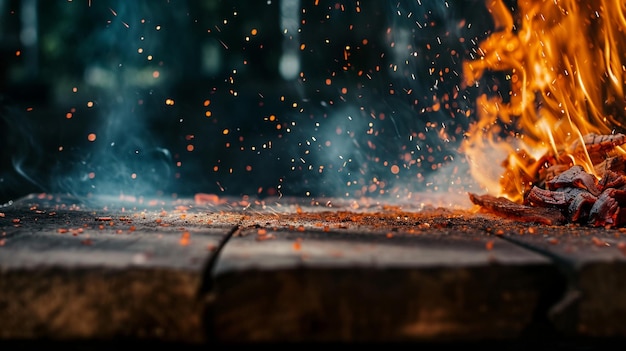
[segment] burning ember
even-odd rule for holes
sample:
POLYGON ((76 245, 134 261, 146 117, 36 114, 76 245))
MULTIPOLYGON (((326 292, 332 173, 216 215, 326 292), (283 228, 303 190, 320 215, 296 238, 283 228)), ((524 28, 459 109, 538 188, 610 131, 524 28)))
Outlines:
POLYGON ((490 194, 482 196, 470 194, 471 201, 498 213, 512 215, 531 206, 550 210, 533 213, 546 218, 545 223, 559 222, 559 217, 551 210, 557 210, 564 216, 563 220, 599 226, 619 226, 626 223, 626 212, 620 210, 626 206, 626 180, 624 148, 626 137, 618 132, 624 129, 622 121, 626 108, 624 93, 625 72, 623 47, 626 42, 626 3, 608 0, 590 1, 562 0, 549 1, 535 0, 519 0, 517 18, 501 0, 489 0, 488 7, 493 16, 496 30, 479 47, 478 58, 467 62, 464 67, 465 84, 476 86, 486 70, 504 71, 511 88, 508 96, 489 97, 484 95, 477 100, 478 121, 469 129, 464 149, 474 176, 490 194), (485 170, 492 169, 493 157, 503 157, 504 174, 485 174, 485 170))

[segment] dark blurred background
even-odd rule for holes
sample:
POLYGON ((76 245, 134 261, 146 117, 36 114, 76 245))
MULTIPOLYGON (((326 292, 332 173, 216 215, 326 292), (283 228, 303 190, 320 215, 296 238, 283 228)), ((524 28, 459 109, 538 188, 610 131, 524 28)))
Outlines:
POLYGON ((197 192, 260 197, 282 195, 310 197, 406 196, 407 192, 446 190, 467 180, 458 146, 473 115, 473 104, 478 93, 499 94, 503 88, 498 74, 485 78, 488 82, 468 89, 461 87, 462 60, 476 57, 477 44, 492 31, 493 22, 482 0, 454 1, 366 1, 270 0, 265 1, 173 0, 168 1, 80 0, 66 1, 0 0, 0 204, 34 192, 147 196, 191 196, 197 192))

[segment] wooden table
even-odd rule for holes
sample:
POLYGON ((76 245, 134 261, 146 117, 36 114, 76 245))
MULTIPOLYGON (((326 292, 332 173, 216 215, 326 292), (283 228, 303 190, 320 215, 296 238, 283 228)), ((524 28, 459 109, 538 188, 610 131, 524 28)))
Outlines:
POLYGON ((122 341, 168 342, 183 345, 260 342, 406 342, 436 345, 450 343, 493 345, 550 342, 552 350, 563 343, 578 344, 626 341, 626 282, 626 232, 616 229, 542 225, 500 218, 471 209, 433 205, 389 204, 372 201, 314 201, 310 199, 230 199, 211 196, 180 200, 106 199, 77 199, 44 194, 35 194, 0 208, 0 340, 22 342, 52 341, 59 342, 122 341))

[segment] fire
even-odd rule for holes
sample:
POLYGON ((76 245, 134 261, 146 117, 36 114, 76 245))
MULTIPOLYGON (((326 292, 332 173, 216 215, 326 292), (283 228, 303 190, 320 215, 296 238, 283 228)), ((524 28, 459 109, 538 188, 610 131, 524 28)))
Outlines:
MULTIPOLYGON (((505 72, 511 88, 508 96, 502 97, 481 96, 477 102, 477 122, 469 129, 463 151, 467 155, 474 177, 492 194, 506 197, 519 202, 537 180, 537 175, 555 165, 566 167, 581 165, 587 172, 599 176, 596 162, 584 147, 574 148, 584 144, 584 136, 591 134, 608 135, 622 129, 626 108, 624 93, 626 70, 624 65, 626 41, 626 2, 611 0, 519 0, 515 17, 501 0, 486 0, 495 23, 495 31, 479 45, 478 58, 464 63, 464 84, 476 86, 486 70, 505 72), (490 174, 485 170, 493 170, 494 157, 503 161, 504 173, 490 174)), ((623 149, 617 148, 615 152, 624 153, 623 149)))

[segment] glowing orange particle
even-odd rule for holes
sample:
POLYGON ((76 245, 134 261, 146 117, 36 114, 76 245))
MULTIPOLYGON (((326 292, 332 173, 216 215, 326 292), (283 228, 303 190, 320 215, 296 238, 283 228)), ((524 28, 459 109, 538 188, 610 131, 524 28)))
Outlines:
POLYGON ((224 129, 222 132, 223 135, 228 135, 230 131, 228 130, 230 129, 224 129))
POLYGON ((174 101, 174 100, 169 98, 165 100, 165 104, 169 106, 173 106, 175 102, 174 101))
POLYGON ((206 99, 203 103, 203 106, 207 107, 208 106, 211 104, 211 101, 207 99, 207 101, 206 99))
POLYGON ((186 148, 186 149, 188 152, 192 152, 194 149, 194 145, 190 144, 188 144, 186 148))
POLYGON ((390 170, 391 170, 392 175, 393 174, 398 174, 400 170, 399 166, 397 165, 392 165, 390 170))
POLYGON ((88 138, 87 136, 88 141, 93 142, 96 140, 96 135, 95 133, 92 133, 88 134, 88 138))
POLYGON ((212 112, 210 111, 206 111, 205 114, 206 117, 211 117, 212 116, 212 112))
POLYGON ((439 102, 435 103, 432 107, 432 110, 436 112, 439 111, 441 106, 439 102))
POLYGON ((605 246, 605 242, 602 240, 594 236, 594 237, 591 238, 592 243, 596 246, 601 246, 599 247, 605 246))
POLYGON ((254 27, 251 31, 251 35, 255 36, 256 35, 258 34, 258 30, 255 28, 254 27))
POLYGON ((325 84, 330 86, 332 84, 332 80, 329 78, 328 77, 325 81, 325 84))
POLYGON ((187 231, 185 231, 182 235, 182 236, 179 242, 181 246, 186 246, 189 244, 190 240, 190 233, 187 231))
POLYGON ((155 78, 155 79, 159 77, 160 76, 160 72, 158 71, 154 71, 152 74, 153 78, 155 78))
POLYGON ((492 250, 494 246, 494 241, 492 240, 490 240, 486 242, 486 249, 488 250, 492 250))
POLYGON ((214 194, 206 193, 198 193, 194 195, 194 199, 195 203, 199 205, 206 204, 218 204, 220 203, 220 199, 218 195, 214 194))
POLYGON ((94 105, 93 101, 88 101, 87 103, 87 107, 90 108, 92 108, 94 105))
POLYGON ((67 114, 66 112, 66 117, 67 119, 71 119, 73 116, 74 115, 70 112, 68 112, 67 114))

